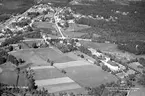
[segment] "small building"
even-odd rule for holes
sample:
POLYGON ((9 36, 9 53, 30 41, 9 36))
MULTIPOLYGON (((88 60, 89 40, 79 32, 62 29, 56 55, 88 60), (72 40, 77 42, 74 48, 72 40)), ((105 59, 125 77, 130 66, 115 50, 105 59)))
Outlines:
POLYGON ((20 49, 20 45, 18 44, 11 44, 12 47, 13 45, 13 50, 19 50, 20 49))

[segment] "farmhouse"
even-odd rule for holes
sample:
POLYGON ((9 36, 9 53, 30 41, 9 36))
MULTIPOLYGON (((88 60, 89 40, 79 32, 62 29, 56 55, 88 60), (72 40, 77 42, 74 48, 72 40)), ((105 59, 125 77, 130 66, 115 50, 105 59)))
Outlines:
POLYGON ((119 69, 118 65, 117 65, 113 62, 110 61, 108 62, 101 60, 104 64, 105 65, 109 68, 111 69, 109 70, 115 71, 119 71, 119 69))
POLYGON ((92 55, 96 55, 98 57, 102 55, 103 54, 96 51, 96 50, 92 48, 88 48, 88 50, 90 50, 92 54, 92 55))

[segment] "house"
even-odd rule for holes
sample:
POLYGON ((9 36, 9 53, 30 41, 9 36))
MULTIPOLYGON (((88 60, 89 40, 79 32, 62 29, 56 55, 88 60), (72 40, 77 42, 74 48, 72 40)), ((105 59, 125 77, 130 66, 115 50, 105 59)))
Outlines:
POLYGON ((18 44, 11 44, 12 47, 13 45, 13 50, 19 50, 20 49, 20 45, 18 44))
POLYGON ((97 52, 96 49, 90 48, 87 49, 90 50, 92 54, 92 55, 96 55, 98 57, 102 55, 102 53, 97 52))
POLYGON ((103 64, 107 66, 110 70, 116 72, 114 71, 119 71, 120 70, 118 65, 113 62, 109 61, 110 62, 107 62, 103 60, 101 60, 103 64))

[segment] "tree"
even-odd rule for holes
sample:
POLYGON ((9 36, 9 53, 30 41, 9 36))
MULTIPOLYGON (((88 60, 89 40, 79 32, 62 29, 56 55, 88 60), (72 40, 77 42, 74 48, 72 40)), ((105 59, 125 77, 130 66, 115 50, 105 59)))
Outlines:
POLYGON ((135 81, 136 79, 135 80, 136 76, 135 74, 131 74, 129 75, 128 76, 129 80, 131 81, 135 81))
POLYGON ((84 58, 84 55, 81 55, 81 58, 84 58))
POLYGON ((53 66, 54 62, 55 61, 51 61, 51 66, 53 66))
POLYGON ((34 48, 38 48, 37 44, 36 43, 32 43, 32 47, 34 48))
POLYGON ((33 90, 37 89, 38 86, 35 85, 35 80, 33 78, 29 78, 31 79, 28 79, 28 86, 29 90, 33 90))
POLYGON ((26 62, 22 59, 20 58, 18 59, 19 65, 23 63, 24 63, 26 62))
POLYGON ((145 67, 145 59, 143 58, 139 58, 139 63, 145 67))
POLYGON ((15 59, 17 58, 12 55, 8 55, 7 60, 8 61, 16 65, 17 66, 18 66, 18 62, 19 63, 17 59, 15 59))
POLYGON ((0 56, 0 64, 4 64, 6 61, 6 59, 5 58, 0 56))
POLYGON ((10 46, 8 47, 9 51, 13 51, 13 46, 10 46))
POLYGON ((17 66, 16 70, 17 74, 16 86, 18 86, 19 78, 20 70, 21 69, 17 66))
POLYGON ((109 68, 105 65, 102 65, 102 70, 107 71, 108 69, 109 68))
POLYGON ((139 84, 145 87, 145 74, 144 74, 139 77, 141 78, 138 78, 138 82, 137 80, 138 84, 139 84))

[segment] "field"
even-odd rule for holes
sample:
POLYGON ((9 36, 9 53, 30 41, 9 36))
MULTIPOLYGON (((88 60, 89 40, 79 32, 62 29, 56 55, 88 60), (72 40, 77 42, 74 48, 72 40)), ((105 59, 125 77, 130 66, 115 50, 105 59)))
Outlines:
MULTIPOLYGON (((12 64, 8 62, 8 63, 1 65, 0 64, 0 69, 1 67, 3 71, 2 72, 1 74, 0 72, 0 82, 5 83, 3 84, 16 85, 17 76, 17 72, 15 70, 15 66, 12 65, 14 64, 12 64)), ((26 79, 24 74, 21 72, 19 76, 21 77, 19 77, 19 81, 18 85, 21 86, 27 86, 27 79, 26 79)))
POLYGON ((81 61, 77 61, 65 63, 54 64, 56 65, 53 65, 61 70, 63 69, 65 70, 67 75, 76 82, 80 85, 84 87, 95 87, 103 83, 105 83, 113 81, 117 81, 117 78, 109 73, 104 71, 99 67, 95 65, 93 65, 86 61, 80 60, 81 61))
POLYGON ((53 48, 54 49, 48 48, 43 48, 35 50, 35 53, 45 60, 48 60, 49 59, 55 62, 56 63, 60 63, 72 61, 76 61, 75 60, 67 56, 62 53, 57 49, 53 48))
POLYGON ((30 49, 26 49, 28 50, 21 50, 16 52, 10 53, 13 55, 17 57, 17 58, 21 58, 27 62, 24 63, 31 63, 33 67, 34 66, 40 66, 44 65, 42 66, 48 65, 48 63, 37 55, 36 55, 34 51, 30 49))
POLYGON ((136 57, 135 55, 127 52, 123 52, 118 49, 116 44, 106 43, 99 43, 84 41, 80 41, 81 43, 82 44, 86 47, 91 47, 92 48, 101 50, 103 52, 113 54, 118 57, 120 58, 124 58, 125 57, 129 59, 132 59, 136 57))
POLYGON ((107 51, 111 52, 116 51, 120 51, 117 49, 117 45, 116 44, 106 43, 98 43, 85 41, 80 41, 80 43, 84 45, 86 47, 91 47, 97 49, 99 49, 103 51, 107 51))
POLYGON ((100 68, 97 66, 93 65, 89 65, 87 66, 83 66, 77 67, 67 68, 63 69, 66 70, 67 74, 75 81, 79 83, 81 85, 85 87, 95 87, 101 84, 105 84, 105 83, 113 81, 117 81, 117 78, 109 73, 105 72, 100 68))
POLYGON ((57 32, 56 27, 54 23, 44 22, 34 22, 34 28, 38 28, 39 29, 43 32, 51 35, 58 36, 62 36, 57 32))
POLYGON ((67 36, 72 38, 75 37, 79 37, 87 33, 77 32, 77 31, 85 29, 90 28, 89 26, 80 24, 70 23, 68 28, 67 29, 63 31, 66 36, 67 34, 67 36))
POLYGON ((64 74, 62 73, 57 69, 53 67, 46 67, 48 68, 44 67, 40 68, 35 68, 33 67, 35 73, 34 77, 36 81, 35 82, 37 86, 38 84, 38 88, 41 89, 44 87, 46 89, 50 92, 57 92, 70 90, 81 89, 81 86, 79 85, 74 81, 68 77, 64 74))
POLYGON ((40 69, 34 70, 35 74, 34 78, 37 80, 50 79, 54 78, 58 78, 65 77, 65 75, 60 72, 60 71, 55 68, 43 68, 45 69, 40 69), (44 73, 45 73, 45 74, 44 75, 44 73))
POLYGON ((16 51, 9 53, 11 54, 17 57, 17 58, 21 58, 25 60, 27 64, 28 63, 31 63, 33 67, 34 66, 47 66, 51 65, 47 62, 48 59, 54 61, 54 63, 62 63, 71 61, 75 61, 75 60, 62 53, 57 49, 53 48, 54 49, 50 48, 42 48, 40 49, 27 49, 16 51))

